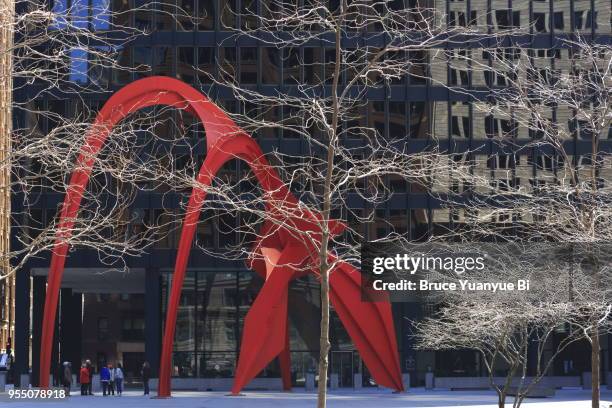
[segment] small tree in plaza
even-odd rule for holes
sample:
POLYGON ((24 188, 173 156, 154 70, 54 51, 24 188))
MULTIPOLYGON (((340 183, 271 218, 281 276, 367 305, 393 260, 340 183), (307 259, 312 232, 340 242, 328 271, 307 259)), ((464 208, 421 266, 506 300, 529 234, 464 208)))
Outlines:
POLYGON ((487 59, 481 60, 468 55, 457 57, 472 65, 474 75, 483 75, 488 78, 486 90, 480 92, 472 103, 475 112, 488 122, 490 137, 496 139, 502 147, 497 153, 487 154, 476 149, 462 158, 473 168, 468 172, 449 172, 439 176, 454 187, 439 196, 462 221, 461 227, 445 234, 445 238, 456 240, 497 240, 501 242, 552 242, 566 245, 576 272, 560 280, 568 296, 568 316, 559 316, 558 324, 569 323, 574 332, 582 334, 591 344, 592 403, 594 408, 599 406, 600 363, 600 336, 609 331, 611 303, 609 258, 603 255, 610 240, 612 165, 610 148, 605 141, 610 131, 612 116, 610 93, 612 61, 612 48, 593 39, 577 36, 559 41, 558 47, 543 53, 526 47, 484 49, 487 59))
MULTIPOLYGON (((593 274, 574 263, 579 253, 574 254, 570 245, 530 242, 532 243, 480 244, 472 249, 486 254, 486 266, 484 270, 468 272, 460 277, 433 273, 433 278, 455 283, 462 289, 439 293, 431 299, 439 305, 438 311, 432 316, 415 323, 417 347, 426 350, 473 350, 479 353, 491 387, 498 394, 498 407, 504 408, 509 396, 513 396, 512 407, 519 408, 527 396, 542 393, 542 389, 547 387, 545 377, 563 352, 572 344, 588 337, 588 330, 581 326, 584 302, 577 304, 574 293, 589 287, 593 274), (513 289, 506 288, 495 291, 478 289, 476 285, 486 285, 491 283, 515 285, 513 289), (568 282, 580 282, 580 287, 568 291, 568 282)), ((470 244, 457 244, 456 249, 465 251, 470 244)))

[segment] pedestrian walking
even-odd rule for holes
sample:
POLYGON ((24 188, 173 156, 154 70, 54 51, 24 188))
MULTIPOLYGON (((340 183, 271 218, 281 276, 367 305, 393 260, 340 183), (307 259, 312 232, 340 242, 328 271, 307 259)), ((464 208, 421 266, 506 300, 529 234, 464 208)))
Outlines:
POLYGON ((80 372, 79 379, 81 386, 81 394, 82 396, 89 395, 89 387, 91 380, 89 369, 87 367, 85 363, 84 362, 81 366, 80 372))
POLYGON ((144 391, 144 395, 148 395, 150 390, 149 389, 149 381, 151 372, 150 371, 150 366, 147 360, 143 364, 141 372, 143 383, 144 391))
POLYGON ((113 363, 109 363, 108 366, 110 372, 109 389, 109 395, 115 395, 115 369, 112 364, 113 363))
POLYGON ((88 358, 85 363, 87 369, 89 373, 89 377, 90 381, 88 384, 87 391, 86 395, 93 395, 92 388, 94 370, 91 362, 88 358))
POLYGON ((109 368, 105 365, 104 364, 100 370, 100 380, 102 387, 103 392, 103 396, 107 396, 107 394, 110 394, 109 387, 110 376, 110 372, 109 368))
POLYGON ((122 395, 123 385, 124 373, 123 375, 122 367, 121 363, 117 363, 117 367, 115 369, 115 383, 117 391, 117 395, 120 396, 122 395))
POLYGON ((70 392, 72 380, 72 376, 71 363, 67 361, 66 360, 63 364, 63 369, 62 384, 65 391, 65 396, 70 396, 70 392))

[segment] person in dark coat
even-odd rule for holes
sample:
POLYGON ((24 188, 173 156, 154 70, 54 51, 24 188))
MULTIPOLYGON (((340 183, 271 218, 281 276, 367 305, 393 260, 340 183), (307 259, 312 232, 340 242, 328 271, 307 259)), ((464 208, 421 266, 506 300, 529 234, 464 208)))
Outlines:
POLYGON ((70 390, 72 382, 72 376, 71 363, 67 361, 66 360, 63 364, 62 383, 65 393, 66 396, 70 396, 70 390))
POLYGON ((85 363, 86 365, 87 371, 88 369, 90 381, 87 388, 87 392, 86 395, 93 395, 92 389, 93 377, 94 372, 92 364, 90 360, 88 358, 85 363))
POLYGON ((109 388, 109 395, 115 395, 115 375, 116 371, 112 364, 110 362, 107 367, 108 367, 110 373, 109 388))
POLYGON ((149 381, 151 374, 150 366, 147 360, 143 364, 141 372, 143 383, 144 391, 144 395, 148 395, 150 390, 149 389, 149 381))

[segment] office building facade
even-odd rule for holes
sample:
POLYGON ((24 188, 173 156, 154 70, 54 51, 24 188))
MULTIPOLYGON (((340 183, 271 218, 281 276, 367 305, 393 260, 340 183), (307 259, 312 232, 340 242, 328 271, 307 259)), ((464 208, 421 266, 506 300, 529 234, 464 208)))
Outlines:
MULTIPOLYGON (((112 0, 111 8, 125 12, 118 23, 152 31, 120 49, 118 63, 134 70, 91 69, 87 74, 75 73, 72 80, 83 83, 94 82, 112 92, 137 79, 152 75, 167 75, 189 83, 230 112, 244 112, 245 107, 234 101, 230 90, 213 85, 207 75, 220 76, 222 68, 231 67, 240 83, 272 96, 276 89, 288 87, 295 77, 307 83, 327 77, 331 49, 316 43, 296 47, 297 58, 255 39, 234 38, 224 26, 240 27, 249 22, 227 10, 257 10, 258 2, 246 0, 183 0, 167 5, 165 12, 127 11, 140 5, 139 0, 112 0), (176 5, 197 19, 175 16, 176 5)), ((142 256, 126 260, 130 273, 105 273, 97 254, 84 249, 70 253, 60 299, 53 364, 68 360, 76 364, 86 357, 98 365, 106 361, 123 361, 134 378, 141 361, 148 360, 157 374, 165 307, 171 281, 180 229, 171 227, 142 256)), ((532 137, 527 129, 513 128, 503 119, 484 114, 463 96, 451 92, 445 85, 475 88, 496 85, 498 79, 455 58, 458 49, 430 54, 414 52, 414 73, 369 94, 362 120, 385 136, 424 146, 433 135, 442 146, 466 150, 482 144, 484 155, 475 159, 477 170, 493 180, 508 176, 506 158, 495 154, 493 139, 511 131, 518 140, 532 137)), ((180 305, 174 348, 174 376, 192 384, 213 378, 230 378, 234 376, 244 318, 263 281, 241 261, 227 261, 194 249, 191 256, 180 305)), ((611 5, 609 0, 448 0, 428 2, 445 13, 445 24, 487 26, 491 32, 514 27, 527 29, 528 51, 541 57, 545 64, 562 70, 569 65, 569 50, 557 48, 557 39, 575 33, 610 40, 611 5)), ((404 181, 392 178, 387 181, 395 196, 383 207, 375 208, 375 221, 362 227, 367 238, 386 235, 391 227, 415 242, 461 222, 463 213, 442 208, 429 194, 404 181)), ((404 303, 393 305, 402 372, 410 373, 412 385, 423 385, 427 371, 441 377, 478 377, 486 373, 475 351, 431 352, 415 351, 408 321, 432 314, 434 305, 404 303)), ((16 374, 31 374, 36 383, 42 312, 49 258, 32 259, 16 277, 16 374)), ((305 277, 291 283, 289 299, 290 339, 293 383, 303 385, 307 374, 316 370, 318 356, 320 291, 315 278, 305 277)), ((339 387, 375 385, 336 316, 332 313, 331 336, 331 372, 338 375, 339 387)), ((152 191, 140 194, 133 204, 134 229, 142 229, 153 223, 163 223, 172 218, 167 212, 180 214, 183 191, 152 191)), ((80 114, 86 106, 96 111, 108 98, 110 93, 88 94, 81 100, 48 97, 29 101, 35 90, 23 86, 15 94, 35 110, 49 110, 68 117, 80 114)), ((214 251, 237 241, 236 233, 225 227, 236 222, 231 215, 219 213, 199 224, 194 245, 214 251)), ((551 374, 579 380, 582 373, 591 370, 588 346, 577 345, 562 355, 551 374)), ((53 220, 64 195, 41 187, 28 222, 41 227, 53 220)), ((278 150, 292 154, 308 154, 300 140, 278 129, 254 135, 264 151, 278 150)), ((516 166, 513 183, 533 184, 538 176, 554 174, 554 162, 525 155, 516 166)), ((32 118, 25 114, 17 120, 22 124, 34 124, 43 135, 55 126, 48 117, 32 118)), ((602 372, 612 372, 611 339, 603 340, 602 372)), ((577 157, 587 153, 590 142, 577 134, 572 145, 577 157)), ((278 363, 273 362, 259 377, 280 378, 278 363)), ((551 118, 568 127, 567 112, 551 110, 551 118)), ((186 152, 178 152, 169 164, 181 170, 186 152)), ((230 177, 237 177, 245 169, 239 164, 225 170, 230 177)), ((487 63, 487 50, 475 48, 467 50, 487 63)), ((270 120, 281 119, 286 112, 282 108, 271 112, 270 120)), ((185 136, 197 146, 196 131, 185 136)), ((416 7, 418 0, 405 0, 407 6, 416 7)), ((402 0, 390 2, 390 7, 403 5, 402 0)))

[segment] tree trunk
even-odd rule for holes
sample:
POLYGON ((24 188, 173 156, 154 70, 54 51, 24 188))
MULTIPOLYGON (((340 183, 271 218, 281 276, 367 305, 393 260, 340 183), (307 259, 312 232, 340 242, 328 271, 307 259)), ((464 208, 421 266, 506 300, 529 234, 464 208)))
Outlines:
POLYGON ((323 223, 321 245, 319 256, 321 281, 321 323, 319 368, 318 399, 317 408, 326 408, 327 382, 330 344, 329 337, 329 315, 330 311, 329 298, 329 288, 330 268, 328 254, 330 235, 329 227, 332 199, 332 179, 334 167, 335 145, 337 137, 340 109, 338 97, 338 89, 342 54, 341 49, 341 36, 344 17, 347 6, 346 0, 342 0, 340 4, 340 15, 336 18, 335 43, 335 62, 332 86, 332 120, 327 149, 326 171, 323 194, 323 223))
POLYGON ((498 408, 505 408, 505 403, 506 397, 505 393, 499 393, 498 396, 498 408))
MULTIPOLYGON (((0 251, 1 255, 0 262, 0 273, 4 275, 10 272, 8 259, 10 236, 10 216, 11 212, 10 189, 11 168, 7 161, 10 157, 12 126, 12 98, 13 50, 14 4, 13 0, 0 0, 0 167, 0 251)), ((3 347, 7 347, 8 339, 12 334, 12 320, 14 296, 12 296, 13 290, 12 277, 0 283, 5 286, 6 298, 0 301, 5 302, 5 307, 8 312, 8 323, 3 330, 5 337, 0 339, 3 347)))
POLYGON ((330 347, 329 334, 329 271, 326 265, 321 269, 321 321, 320 344, 319 373, 318 388, 318 399, 317 408, 326 408, 326 401, 327 381, 329 361, 329 351, 330 347))
POLYGON ((592 382, 591 380, 592 394, 592 408, 599 408, 600 400, 600 348, 599 331, 596 326, 593 330, 592 340, 591 363, 591 374, 592 382))

